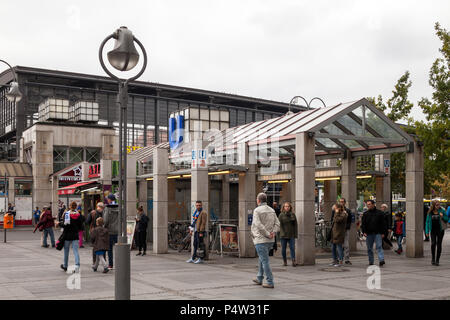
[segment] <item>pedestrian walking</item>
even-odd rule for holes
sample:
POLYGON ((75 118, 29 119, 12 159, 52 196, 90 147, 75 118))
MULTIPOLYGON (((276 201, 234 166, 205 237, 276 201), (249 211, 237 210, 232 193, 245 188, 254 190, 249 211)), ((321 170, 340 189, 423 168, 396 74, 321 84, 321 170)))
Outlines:
POLYGON ((386 229, 384 233, 384 236, 382 240, 385 245, 386 245, 386 249, 391 249, 393 246, 392 242, 390 241, 389 237, 392 231, 392 214, 388 209, 388 205, 386 204, 382 204, 380 208, 383 213, 385 217, 385 221, 386 229))
MULTIPOLYGON (((104 206, 103 202, 98 202, 96 208, 96 210, 92 210, 86 218, 85 224, 89 226, 90 227, 86 230, 89 230, 89 238, 87 239, 90 239, 90 233, 94 230, 96 221, 99 217, 103 217, 104 206)), ((93 264, 95 263, 96 257, 95 252, 96 251, 92 250, 92 256, 93 264)), ((106 258, 106 253, 105 256, 106 258)))
POLYGON ((331 238, 332 250, 332 255, 333 261, 331 265, 338 267, 343 265, 344 255, 343 249, 343 245, 345 240, 347 220, 348 215, 343 204, 338 203, 334 206, 334 210, 332 218, 331 238))
POLYGON ((148 222, 149 220, 147 216, 146 216, 142 207, 139 207, 136 219, 136 234, 137 244, 139 252, 136 255, 138 256, 142 254, 142 256, 146 255, 147 243, 147 234, 148 222))
POLYGON ((284 266, 287 266, 286 247, 289 242, 290 253, 293 267, 297 266, 295 258, 295 240, 298 236, 298 231, 297 220, 292 208, 291 202, 285 202, 281 211, 280 215, 278 216, 280 225, 280 239, 282 251, 283 263, 284 266))
POLYGON ((85 220, 86 220, 80 208, 79 210, 77 210, 80 215, 81 223, 81 229, 79 231, 79 248, 84 248, 83 244, 83 240, 85 227, 85 220))
POLYGON ((426 223, 428 212, 430 208, 431 207, 427 206, 424 202, 423 209, 424 216, 423 221, 423 228, 425 236, 424 242, 425 241, 429 242, 429 236, 426 231, 426 223))
MULTIPOLYGON (((351 227, 351 224, 356 221, 355 220, 354 216, 350 209, 346 207, 346 199, 342 197, 339 200, 339 204, 344 207, 345 212, 346 210, 347 216, 345 231, 345 234, 343 246, 344 256, 344 260, 345 264, 351 265, 350 257, 349 238, 350 231, 351 227)), ((332 213, 332 219, 334 215, 334 210, 332 213)))
POLYGON ((81 223, 80 214, 76 210, 77 204, 74 200, 70 205, 70 210, 68 211, 62 216, 63 220, 62 224, 63 230, 62 237, 64 241, 64 261, 60 267, 66 272, 68 267, 68 262, 70 247, 72 247, 74 255, 75 261, 75 272, 79 272, 80 266, 80 259, 78 250, 79 246, 78 240, 79 232, 81 227, 81 223))
POLYGON ((51 246, 55 248, 55 241, 53 228, 55 225, 54 219, 52 215, 50 210, 46 207, 40 218, 33 232, 35 232, 37 227, 38 229, 39 227, 39 231, 43 231, 43 235, 42 244, 41 246, 46 248, 50 246, 47 244, 47 240, 48 236, 50 236, 51 246))
POLYGON ((102 264, 103 268, 103 273, 107 273, 109 270, 108 265, 105 259, 105 253, 109 248, 109 234, 108 229, 104 227, 104 218, 100 217, 96 219, 96 226, 93 230, 91 234, 91 240, 93 244, 94 251, 96 255, 96 259, 94 264, 92 267, 93 271, 96 272, 100 263, 102 264))
POLYGON ((253 219, 251 227, 251 233, 258 256, 259 261, 257 277, 253 279, 253 282, 266 288, 274 288, 274 281, 269 259, 269 251, 273 246, 274 239, 276 232, 278 232, 280 228, 280 223, 273 208, 269 207, 267 204, 267 195, 264 193, 259 193, 256 200, 258 206, 254 210, 253 215, 253 219), (263 284, 264 274, 266 275, 266 283, 263 284))
POLYGON ((118 241, 118 235, 119 229, 118 231, 119 213, 118 205, 116 202, 116 198, 114 194, 109 194, 107 198, 107 205, 103 213, 104 223, 105 228, 107 228, 109 233, 109 242, 108 255, 109 269, 113 269, 114 264, 113 253, 113 247, 118 241))
POLYGON ((427 236, 431 235, 431 239, 432 265, 439 266, 439 262, 442 249, 442 241, 444 236, 445 230, 447 227, 448 217, 445 212, 445 211, 441 206, 439 200, 433 200, 427 215, 426 224, 426 232, 427 236), (436 251, 436 246, 437 248, 437 254, 436 251))
POLYGON ((40 212, 39 207, 36 207, 36 208, 33 212, 34 221, 36 225, 38 224, 40 219, 41 214, 41 210, 40 212))
POLYGON ((185 262, 189 263, 193 263, 197 264, 204 263, 202 258, 197 255, 198 248, 203 249, 203 259, 205 253, 205 247, 204 240, 206 236, 206 225, 207 215, 206 211, 202 208, 202 201, 197 200, 195 206, 196 204, 196 209, 193 214, 191 226, 189 227, 190 233, 194 237, 193 242, 193 254, 191 258, 185 262))
POLYGON ((367 252, 368 250, 369 266, 374 264, 373 245, 375 242, 379 261, 379 265, 382 266, 385 264, 384 253, 382 246, 382 239, 384 235, 386 228, 386 222, 385 215, 381 211, 377 209, 373 200, 367 200, 366 203, 367 207, 367 211, 363 213, 361 226, 363 234, 366 238, 367 252))
MULTIPOLYGON (((279 231, 275 236, 274 239, 274 243, 273 247, 269 252, 269 256, 273 256, 275 254, 273 253, 277 251, 277 241, 280 237, 279 231)), ((272 206, 276 214, 277 218, 279 218, 281 211, 279 207, 277 202, 275 200, 272 204, 272 206)))
POLYGON ((401 213, 397 212, 395 216, 394 226, 393 228, 393 232, 396 238, 397 242, 398 248, 395 252, 399 254, 403 253, 402 242, 403 238, 406 237, 406 233, 405 222, 401 213))

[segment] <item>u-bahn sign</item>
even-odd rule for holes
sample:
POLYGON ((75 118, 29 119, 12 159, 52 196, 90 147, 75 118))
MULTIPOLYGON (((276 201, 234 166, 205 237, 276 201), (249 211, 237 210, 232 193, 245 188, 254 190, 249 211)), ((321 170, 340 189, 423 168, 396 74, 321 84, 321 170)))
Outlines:
POLYGON ((390 173, 390 161, 389 159, 385 159, 384 162, 384 173, 387 175, 391 174, 390 173))

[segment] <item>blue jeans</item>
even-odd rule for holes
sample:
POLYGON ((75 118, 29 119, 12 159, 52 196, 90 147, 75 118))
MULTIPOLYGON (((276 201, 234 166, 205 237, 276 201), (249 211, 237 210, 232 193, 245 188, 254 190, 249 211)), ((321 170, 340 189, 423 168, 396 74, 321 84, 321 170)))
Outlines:
POLYGON ((68 267, 68 263, 69 253, 70 246, 72 246, 75 259, 75 264, 79 269, 80 265, 80 259, 78 250, 79 246, 78 240, 68 241, 67 239, 64 243, 64 267, 66 268, 68 267))
POLYGON ((333 261, 343 261, 344 257, 343 245, 342 244, 338 244, 332 243, 332 255, 333 261))
POLYGON ((285 261, 286 259, 286 251, 287 243, 289 242, 290 253, 291 255, 291 259, 295 259, 295 238, 288 239, 286 238, 281 238, 280 240, 282 248, 282 256, 285 261))
POLYGON ((110 235, 109 238, 109 243, 108 258, 109 266, 113 267, 113 247, 118 241, 118 235, 110 235))
POLYGON ((402 250, 402 243, 403 237, 402 235, 398 235, 397 238, 398 249, 401 250, 402 250))
POLYGON ((262 282, 264 278, 264 272, 266 275, 266 280, 269 285, 273 285, 273 277, 272 272, 269 261, 269 250, 274 247, 273 246, 273 242, 269 242, 271 243, 266 243, 256 244, 255 247, 258 255, 259 261, 259 267, 258 271, 257 278, 260 282, 262 282))
POLYGON ((373 247, 374 241, 375 243, 379 261, 384 261, 384 254, 382 246, 382 241, 381 234, 368 234, 366 240, 366 244, 368 253, 369 263, 372 264, 374 263, 373 247))
POLYGON ((44 234, 43 235, 43 245, 46 246, 47 246, 47 236, 50 235, 50 238, 52 246, 55 246, 55 242, 53 228, 51 227, 43 230, 44 234))

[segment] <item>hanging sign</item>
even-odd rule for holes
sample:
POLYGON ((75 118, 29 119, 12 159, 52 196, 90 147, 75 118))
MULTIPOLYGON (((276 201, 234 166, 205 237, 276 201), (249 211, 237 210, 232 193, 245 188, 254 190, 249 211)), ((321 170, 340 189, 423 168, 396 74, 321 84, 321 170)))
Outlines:
POLYGON ((96 163, 98 164, 90 165, 89 169, 89 173, 88 178, 96 178, 100 177, 101 169, 100 163, 96 163))
POLYGON ((387 175, 391 174, 390 173, 390 161, 389 159, 385 159, 384 162, 384 173, 387 175))
POLYGON ((63 174, 58 177, 58 180, 61 181, 81 181, 82 179, 82 172, 81 165, 75 167, 63 174))

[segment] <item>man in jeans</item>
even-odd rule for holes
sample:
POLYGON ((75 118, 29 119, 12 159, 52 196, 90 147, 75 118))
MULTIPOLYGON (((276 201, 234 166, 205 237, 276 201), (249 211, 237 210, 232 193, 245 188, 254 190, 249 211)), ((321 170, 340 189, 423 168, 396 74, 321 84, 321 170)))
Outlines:
POLYGON ((252 280, 257 284, 261 285, 265 288, 274 288, 273 276, 269 261, 269 250, 273 247, 275 234, 280 230, 280 224, 275 212, 272 208, 267 205, 267 195, 264 193, 259 193, 256 200, 258 207, 254 209, 253 215, 253 219, 251 227, 251 233, 259 259, 259 268, 257 277, 252 280), (266 283, 263 284, 264 274, 266 274, 266 283))
POLYGON ((116 198, 114 194, 109 194, 107 198, 108 203, 103 213, 104 227, 108 230, 109 236, 109 249, 108 251, 109 269, 113 269, 113 250, 114 244, 118 243, 118 224, 119 218, 118 205, 116 202, 116 198))
MULTIPOLYGON (((196 209, 193 214, 192 218, 192 222, 190 227, 190 234, 194 236, 193 243, 193 254, 191 258, 185 262, 199 264, 203 263, 203 259, 197 256, 197 250, 202 245, 203 253, 205 249, 204 246, 204 240, 206 237, 206 225, 207 215, 206 211, 202 207, 202 201, 198 200, 195 205, 196 209)), ((204 257, 204 252, 202 256, 204 257)))
POLYGON ((367 252, 368 250, 369 265, 374 265, 373 245, 375 241, 379 261, 379 265, 382 266, 385 264, 384 258, 384 254, 382 246, 382 239, 384 235, 386 228, 386 221, 384 213, 376 208, 374 200, 367 200, 366 203, 368 210, 363 213, 361 226, 363 234, 366 238, 367 252))

